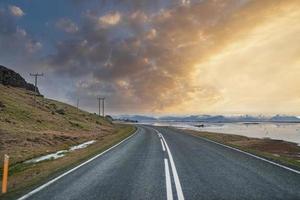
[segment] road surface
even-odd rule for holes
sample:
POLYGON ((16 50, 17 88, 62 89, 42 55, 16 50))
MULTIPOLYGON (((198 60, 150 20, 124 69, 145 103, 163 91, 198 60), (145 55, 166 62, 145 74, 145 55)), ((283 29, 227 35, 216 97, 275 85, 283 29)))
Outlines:
POLYGON ((237 199, 300 199, 300 174, 283 168, 237 151, 203 139, 181 133, 172 129, 161 127, 140 126, 135 135, 109 151, 71 172, 23 197, 23 199, 42 200, 73 200, 134 199, 148 199, 161 200, 184 199, 188 200, 215 199, 226 199, 230 200, 237 199))

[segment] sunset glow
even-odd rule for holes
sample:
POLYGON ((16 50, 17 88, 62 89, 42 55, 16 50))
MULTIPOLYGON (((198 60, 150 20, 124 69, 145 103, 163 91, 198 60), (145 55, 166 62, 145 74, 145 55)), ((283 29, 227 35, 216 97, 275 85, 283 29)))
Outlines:
MULTIPOLYGON (((258 0, 170 1, 158 0, 150 2, 141 0, 124 2, 115 0, 109 3, 105 1, 94 2, 90 1, 71 0, 61 4, 61 6, 71 5, 71 8, 55 16, 49 16, 41 19, 29 27, 27 22, 38 12, 30 7, 28 2, 14 1, 7 3, 0 3, 0 35, 1 59, 3 64, 15 69, 27 76, 29 71, 40 71, 48 75, 41 82, 40 88, 52 97, 71 103, 79 96, 83 108, 92 112, 96 110, 95 97, 106 96, 109 113, 184 114, 218 113, 223 114, 299 114, 300 102, 300 23, 300 4, 298 0, 258 0), (75 10, 79 15, 73 15, 75 10), (113 9, 109 6, 113 4, 113 9)), ((41 9, 46 5, 32 3, 41 9)))

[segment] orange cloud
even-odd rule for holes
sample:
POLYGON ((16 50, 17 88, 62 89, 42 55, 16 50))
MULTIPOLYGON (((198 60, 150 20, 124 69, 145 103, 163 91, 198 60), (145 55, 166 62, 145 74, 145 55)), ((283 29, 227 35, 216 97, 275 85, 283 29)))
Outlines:
POLYGON ((57 54, 51 57, 50 65, 57 66, 58 73, 67 72, 75 76, 80 76, 82 72, 89 71, 92 75, 93 81, 88 82, 83 89, 78 87, 79 92, 93 94, 99 91, 103 91, 103 96, 108 96, 112 110, 119 112, 130 112, 167 114, 202 113, 293 113, 300 105, 298 83, 299 71, 299 38, 300 4, 298 0, 216 0, 198 2, 184 1, 177 7, 161 10, 156 13, 147 14, 139 9, 129 13, 122 13, 114 12, 99 18, 96 13, 87 12, 87 22, 81 32, 78 33, 78 40, 67 41, 59 46, 57 54), (118 25, 130 33, 128 38, 122 38, 121 42, 110 44, 111 31, 117 30, 118 25), (110 67, 104 67, 108 55, 110 55, 110 67), (117 28, 111 30, 104 28, 103 24, 117 28), (99 23, 103 26, 96 28, 99 23), (80 45, 85 41, 85 45, 80 45))

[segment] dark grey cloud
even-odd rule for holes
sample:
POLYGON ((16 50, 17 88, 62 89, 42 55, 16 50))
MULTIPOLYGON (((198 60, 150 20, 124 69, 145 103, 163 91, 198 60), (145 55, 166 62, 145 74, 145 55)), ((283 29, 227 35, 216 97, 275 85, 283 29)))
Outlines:
POLYGON ((257 21, 247 14, 243 20, 237 17, 239 13, 248 2, 236 0, 216 0, 214 1, 179 1, 179 6, 173 7, 152 12, 145 12, 142 8, 147 7, 148 1, 126 1, 118 2, 128 5, 135 5, 136 9, 129 11, 114 10, 101 15, 96 11, 88 10, 83 15, 83 23, 73 38, 63 41, 57 45, 56 53, 47 58, 48 68, 54 69, 56 73, 72 77, 77 82, 76 89, 68 94, 70 97, 81 96, 86 98, 86 104, 99 95, 105 96, 110 100, 109 108, 114 111, 123 112, 163 112, 196 97, 208 103, 215 103, 220 97, 220 92, 213 85, 201 84, 195 80, 194 74, 196 70, 195 65, 219 50, 229 43, 238 33, 252 27, 252 22, 249 27, 244 27, 242 20, 257 21))
POLYGON ((10 11, 4 8, 0 9, 0 57, 2 57, 2 59, 14 56, 13 57, 17 58, 19 55, 23 58, 28 56, 29 58, 32 53, 34 53, 39 50, 42 46, 42 44, 29 35, 26 30, 16 24, 18 19, 13 15, 11 15, 10 11))
MULTIPOLYGON (((90 99, 98 95, 103 95, 110 99, 111 109, 123 111, 140 111, 147 110, 153 112, 161 110, 190 98, 189 94, 201 91, 194 88, 196 87, 190 84, 188 78, 191 71, 191 58, 188 58, 189 50, 184 48, 180 49, 176 48, 183 43, 189 42, 195 37, 186 34, 187 28, 192 34, 197 34, 199 29, 199 24, 195 23, 191 18, 202 17, 195 13, 200 10, 192 10, 193 14, 190 14, 191 9, 186 7, 167 10, 163 10, 154 14, 147 14, 141 10, 137 10, 127 13, 117 13, 121 17, 116 24, 116 26, 103 26, 101 20, 105 17, 114 17, 118 11, 107 13, 107 16, 100 15, 96 12, 92 11, 85 11, 82 26, 74 38, 62 42, 57 45, 57 52, 47 58, 48 65, 58 73, 67 75, 76 79, 80 84, 76 84, 77 90, 69 94, 71 96, 84 96, 90 99), (119 38, 114 37, 117 31, 125 31, 119 38), (89 73, 88 81, 83 81, 89 73), (186 96, 181 94, 186 92, 186 96)), ((137 5, 139 7, 147 1, 137 5)), ((115 25, 115 18, 111 22, 115 25)))
POLYGON ((62 30, 67 33, 75 33, 77 32, 79 28, 78 28, 77 24, 76 24, 71 20, 67 18, 63 18, 58 21, 57 20, 56 27, 61 30, 62 30))
MULTIPOLYGON (((95 96, 105 96, 107 100, 107 107, 110 112, 169 112, 182 109, 184 105, 202 106, 208 107, 215 104, 221 99, 224 92, 222 86, 215 86, 214 77, 207 81, 205 74, 210 72, 210 69, 203 67, 208 60, 216 55, 230 44, 240 39, 257 25, 268 19, 269 15, 288 1, 276 0, 174 0, 170 1, 162 0, 98 0, 94 1, 86 0, 70 0, 61 4, 68 7, 65 13, 61 12, 59 17, 52 15, 45 21, 41 20, 34 24, 31 30, 28 24, 35 12, 30 13, 22 8, 14 8, 13 12, 8 5, 0 9, 0 55, 1 63, 26 75, 30 72, 44 72, 45 76, 40 81, 40 89, 47 96, 72 103, 79 97, 83 108, 94 111, 97 105, 95 96), (40 37, 44 44, 35 38, 40 37), (194 105, 196 101, 203 105, 194 105), (60 32, 51 28, 58 29, 66 33, 60 32), (30 29, 23 28, 22 24, 30 29)), ((297 2, 297 0, 289 0, 289 2, 297 2)))

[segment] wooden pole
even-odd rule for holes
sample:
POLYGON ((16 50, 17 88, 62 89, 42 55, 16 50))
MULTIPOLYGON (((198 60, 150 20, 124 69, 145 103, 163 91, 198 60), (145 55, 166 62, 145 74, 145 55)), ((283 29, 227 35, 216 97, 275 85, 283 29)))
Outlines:
POLYGON ((38 79, 37 81, 38 76, 44 76, 43 72, 42 74, 35 73, 35 74, 30 73, 30 76, 34 76, 35 78, 35 88, 34 101, 34 105, 36 108, 36 103, 37 89, 37 83, 38 79))
POLYGON ((77 110, 79 110, 79 98, 77 98, 77 110))
POLYGON ((104 118, 105 113, 104 115, 104 104, 105 98, 102 98, 102 115, 104 118))
POLYGON ((4 159, 3 175, 2 184, 2 192, 4 195, 7 191, 8 174, 9 160, 9 156, 5 154, 4 159))
POLYGON ((97 99, 98 99, 99 113, 98 112, 99 116, 101 116, 101 109, 100 111, 101 107, 101 98, 98 97, 97 99))

